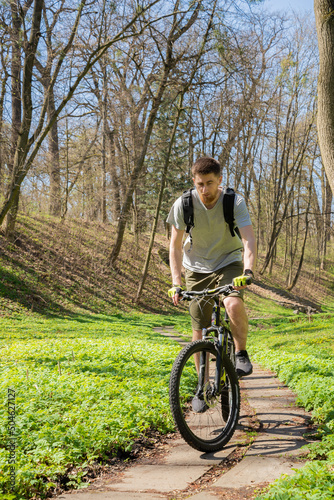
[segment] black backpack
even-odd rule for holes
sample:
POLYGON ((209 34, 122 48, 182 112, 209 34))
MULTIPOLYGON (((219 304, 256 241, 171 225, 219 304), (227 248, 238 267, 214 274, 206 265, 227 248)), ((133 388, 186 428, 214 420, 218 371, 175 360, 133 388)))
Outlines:
MULTIPOLYGON (((223 192, 223 198, 222 202, 223 206, 223 212, 225 220, 229 227, 232 238, 237 234, 240 237, 239 229, 235 226, 234 217, 234 208, 235 192, 233 188, 225 188, 223 192)), ((183 192, 182 197, 182 202, 184 221, 186 225, 186 233, 190 234, 191 239, 191 230, 194 226, 194 213, 192 195, 192 191, 194 187, 183 192)))

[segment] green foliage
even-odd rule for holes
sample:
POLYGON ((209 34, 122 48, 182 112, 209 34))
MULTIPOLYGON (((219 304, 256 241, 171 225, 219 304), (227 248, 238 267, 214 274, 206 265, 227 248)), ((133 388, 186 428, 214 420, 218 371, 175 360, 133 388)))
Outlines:
POLYGON ((302 469, 297 471, 295 475, 284 477, 273 484, 267 493, 261 496, 261 500, 329 500, 334 498, 334 471, 330 469, 328 465, 320 462, 312 462, 305 465, 302 469))
POLYGON ((307 445, 310 451, 309 458, 314 459, 323 459, 308 464, 290 477, 284 477, 274 483, 265 494, 261 496, 261 500, 274 500, 299 499, 320 500, 334 498, 334 343, 333 320, 331 315, 316 315, 309 320, 298 316, 294 318, 268 321, 261 325, 261 329, 253 328, 249 340, 249 347, 255 360, 264 366, 275 371, 280 379, 291 387, 297 395, 297 403, 312 411, 313 418, 318 425, 318 437, 323 439, 307 445))
MULTIPOLYGON (((108 460, 120 449, 129 451, 136 439, 155 429, 162 433, 174 430, 168 403, 168 382, 172 364, 180 348, 178 344, 153 332, 152 327, 175 323, 172 318, 139 314, 128 315, 117 314, 113 316, 93 315, 69 316, 65 319, 44 318, 36 315, 1 320, 0 344, 2 355, 0 370, 0 430, 2 446, 0 450, 0 492, 9 494, 7 388, 14 389, 16 394, 16 459, 17 467, 16 474, 17 498, 30 498, 37 494, 44 497, 53 489, 60 477, 66 486, 80 487, 84 479, 88 465, 101 460, 108 460)), ((182 323, 182 319, 177 317, 178 324, 182 323)))

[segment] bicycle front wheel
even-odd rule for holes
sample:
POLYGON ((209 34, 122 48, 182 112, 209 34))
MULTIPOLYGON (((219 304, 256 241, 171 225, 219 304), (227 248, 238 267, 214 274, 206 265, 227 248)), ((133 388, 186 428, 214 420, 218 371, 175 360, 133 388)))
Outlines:
POLYGON ((240 395, 238 379, 230 359, 224 354, 220 357, 215 346, 211 341, 199 340, 191 343, 182 350, 175 361, 171 373, 169 393, 171 411, 177 428, 186 442, 195 449, 204 452, 214 452, 222 449, 232 437, 239 418, 240 400, 240 395), (219 391, 217 391, 217 380, 219 376, 221 381, 219 391), (196 357, 200 367, 197 372, 195 365, 196 357), (221 368, 218 365, 221 358, 221 368))

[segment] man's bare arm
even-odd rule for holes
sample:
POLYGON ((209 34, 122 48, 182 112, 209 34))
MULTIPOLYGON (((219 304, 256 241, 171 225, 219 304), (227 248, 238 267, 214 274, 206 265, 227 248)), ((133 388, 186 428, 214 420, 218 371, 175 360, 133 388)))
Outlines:
POLYGON ((239 229, 242 238, 244 249, 244 258, 243 256, 244 264, 244 270, 247 269, 254 271, 255 268, 257 255, 256 240, 252 224, 243 227, 239 229))
MULTIPOLYGON (((172 285, 181 285, 182 283, 181 279, 182 257, 182 247, 184 230, 180 230, 175 228, 175 226, 172 226, 172 231, 170 245, 170 265, 172 277, 172 285)), ((176 306, 178 302, 178 295, 174 295, 173 301, 176 306)))

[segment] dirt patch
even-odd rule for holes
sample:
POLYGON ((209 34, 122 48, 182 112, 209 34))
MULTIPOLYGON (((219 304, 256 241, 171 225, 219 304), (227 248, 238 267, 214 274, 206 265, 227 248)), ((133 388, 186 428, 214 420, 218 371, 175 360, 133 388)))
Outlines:
MULTIPOLYGON (((97 461, 84 469, 85 475, 82 482, 90 482, 89 486, 84 490, 88 492, 100 491, 105 484, 110 484, 116 482, 121 478, 125 471, 135 465, 139 465, 149 463, 153 460, 157 463, 163 462, 163 459, 172 447, 175 440, 179 437, 177 433, 170 433, 166 435, 162 435, 156 431, 149 431, 147 436, 143 436, 135 441, 132 447, 131 451, 127 452, 123 450, 119 450, 116 456, 101 461, 97 461)), ((67 475, 60 479, 59 483, 53 492, 53 497, 66 493, 71 493, 75 491, 66 487, 70 475, 75 470, 69 470, 67 475)))
POLYGON ((307 314, 313 314, 321 311, 321 306, 315 301, 298 296, 299 295, 292 294, 285 290, 267 284, 259 281, 255 281, 249 289, 249 293, 252 293, 258 296, 269 299, 282 306, 300 312, 307 314))

